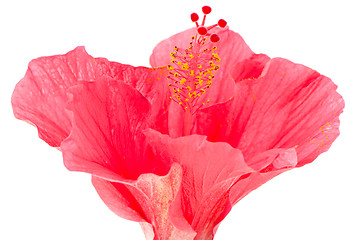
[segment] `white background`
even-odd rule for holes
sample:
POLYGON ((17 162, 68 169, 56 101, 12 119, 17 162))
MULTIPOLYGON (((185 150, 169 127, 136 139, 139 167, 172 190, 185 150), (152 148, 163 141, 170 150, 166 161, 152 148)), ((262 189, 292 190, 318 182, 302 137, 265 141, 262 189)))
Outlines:
POLYGON ((0 239, 9 240, 25 239, 52 240, 64 239, 143 240, 144 236, 138 224, 121 219, 109 211, 94 191, 88 174, 68 172, 63 165, 61 153, 38 139, 36 129, 28 124, 15 119, 12 114, 10 99, 14 86, 24 75, 29 61, 35 57, 66 53, 79 45, 85 45, 88 52, 95 57, 106 57, 111 60, 134 65, 148 65, 148 59, 154 46, 160 41, 178 32, 193 26, 188 15, 194 11, 201 12, 201 6, 207 4, 214 8, 208 22, 211 24, 224 17, 231 28, 241 34, 252 49, 257 53, 265 53, 272 57, 280 56, 308 66, 332 78, 346 102, 345 112, 341 116, 341 134, 328 152, 323 154, 313 163, 300 169, 293 170, 276 178, 252 193, 236 205, 221 225, 216 235, 215 240, 272 240, 339 239, 358 240, 362 239, 361 227, 362 223, 361 171, 362 167, 361 145, 362 101, 362 66, 361 7, 358 0, 335 1, 313 0, 294 1, 290 0, 208 1, 129 1, 90 1, 24 1, 13 0, 0 2, 0 94, 1 120, 0 211, 0 239))

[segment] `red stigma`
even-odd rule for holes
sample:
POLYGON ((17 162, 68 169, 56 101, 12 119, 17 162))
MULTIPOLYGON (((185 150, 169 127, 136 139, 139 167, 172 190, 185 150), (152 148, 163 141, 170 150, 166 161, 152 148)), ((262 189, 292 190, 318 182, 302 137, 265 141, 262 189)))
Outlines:
POLYGON ((210 9, 212 8, 208 6, 204 6, 203 8, 202 6, 202 12, 206 15, 210 13, 212 9, 210 9))
POLYGON ((219 27, 224 28, 227 24, 227 23, 224 19, 220 19, 218 22, 219 27))
MULTIPOLYGON (((210 32, 210 30, 216 27, 218 27, 222 28, 226 27, 227 23, 224 19, 220 19, 217 24, 214 24, 209 26, 205 26, 206 15, 207 16, 212 11, 211 7, 207 6, 203 6, 202 8, 202 12, 204 13, 202 21, 202 22, 199 26, 198 19, 199 21, 199 17, 197 13, 193 13, 190 15, 192 22, 196 23, 197 33, 198 34, 204 37, 204 41, 206 41, 206 37, 210 37, 209 40, 214 43, 218 42, 220 39, 221 38, 217 35, 210 32)), ((201 38, 197 39, 200 40, 200 39, 201 38)))
POLYGON ((193 14, 192 12, 191 17, 192 22, 195 22, 199 20, 199 18, 198 14, 194 13, 193 14))
POLYGON ((212 34, 210 37, 210 41, 214 43, 218 42, 220 39, 220 37, 216 34, 212 34))
POLYGON ((207 33, 207 29, 204 27, 202 26, 197 29, 197 30, 200 35, 206 35, 207 33))

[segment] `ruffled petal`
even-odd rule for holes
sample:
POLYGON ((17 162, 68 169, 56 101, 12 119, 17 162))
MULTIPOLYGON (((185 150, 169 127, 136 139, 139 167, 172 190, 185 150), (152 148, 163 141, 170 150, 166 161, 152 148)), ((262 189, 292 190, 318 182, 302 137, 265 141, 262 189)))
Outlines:
POLYGON ((142 208, 138 201, 127 187, 128 185, 117 182, 111 182, 101 178, 92 175, 92 182, 98 194, 110 210, 120 217, 128 220, 135 221, 139 222, 146 221, 146 217, 143 212, 142 208))
POLYGON ((86 81, 94 81, 97 75, 95 63, 92 57, 86 53, 84 47, 79 47, 66 54, 47 57, 42 57, 31 61, 24 78, 17 84, 12 96, 12 104, 15 117, 22 120, 28 121, 38 127, 39 137, 53 147, 59 147, 60 143, 67 137, 71 129, 71 119, 65 108, 67 97, 66 91, 81 80, 86 81))
POLYGON ((73 98, 69 104, 69 108, 73 113, 73 128, 70 135, 61 145, 65 165, 69 170, 86 172, 93 175, 93 183, 99 195, 111 210, 120 216, 131 220, 150 223, 153 227, 153 231, 157 239, 179 239, 173 236, 182 236, 186 239, 193 239, 194 234, 192 230, 187 232, 180 231, 174 227, 169 220, 167 212, 171 203, 179 188, 182 177, 182 168, 177 165, 172 167, 168 158, 156 157, 147 145, 142 131, 147 125, 147 119, 151 108, 149 102, 139 92, 122 81, 113 81, 109 79, 105 79, 95 82, 85 82, 74 87, 71 91, 73 98))
POLYGON ((150 172, 158 173, 162 175, 167 173, 170 166, 159 162, 154 157, 150 151, 145 145, 145 138, 141 131, 147 126, 147 117, 149 116, 150 104, 138 91, 121 81, 113 81, 108 79, 104 79, 96 82, 86 82, 73 88, 71 92, 73 96, 73 98, 69 105, 69 109, 73 112, 73 128, 71 133, 67 139, 62 143, 61 148, 63 152, 64 163, 69 170, 87 172, 103 178, 117 180, 121 176, 127 179, 136 179, 140 174, 150 172))
POLYGON ((247 160, 261 152, 276 148, 289 148, 296 147, 298 155, 298 167, 312 161, 321 153, 327 150, 338 134, 338 117, 344 106, 343 98, 336 92, 336 85, 328 78, 305 66, 293 63, 287 60, 278 58, 272 60, 267 64, 259 78, 255 79, 245 79, 237 83, 237 91, 233 99, 228 102, 213 106, 200 112, 198 119, 197 133, 206 134, 211 141, 225 141, 242 150, 247 160))
POLYGON ((261 54, 253 54, 252 56, 242 61, 238 62, 232 70, 231 75, 232 79, 236 82, 239 82, 246 79, 253 79, 258 78, 260 77, 265 66, 270 60, 270 59, 267 55, 261 54))
POLYGON ((164 68, 153 69, 142 67, 135 67, 114 62, 111 62, 104 58, 94 58, 87 54, 84 47, 79 47, 66 54, 47 57, 42 57, 31 61, 25 76, 17 85, 12 96, 12 102, 14 115, 18 118, 29 122, 38 127, 39 136, 50 145, 54 147, 59 147, 61 142, 69 135, 71 128, 71 117, 65 107, 68 100, 67 90, 81 81, 95 81, 101 78, 107 77, 117 81, 123 81, 140 91, 152 104, 152 111, 149 121, 153 128, 167 134, 167 110, 169 102, 169 91, 164 68))
POLYGON ((273 149, 260 153, 256 155, 252 158, 247 161, 248 165, 256 171, 249 176, 249 177, 238 182, 234 185, 230 193, 230 200, 232 205, 234 205, 244 197, 248 194, 276 176, 284 172, 294 168, 298 164, 297 154, 294 148, 290 148, 288 149, 273 149))
POLYGON ((137 90, 151 103, 151 115, 149 118, 149 122, 151 127, 156 130, 166 134, 168 133, 168 115, 167 111, 170 103, 170 91, 169 91, 167 75, 168 73, 167 68, 163 67, 157 68, 135 67, 114 62, 109 61, 104 58, 97 58, 96 60, 98 65, 102 71, 102 74, 118 81, 123 81, 137 90))
MULTIPOLYGON (((273 59, 270 64, 264 76, 260 78, 254 93, 255 104, 251 113, 240 141, 238 147, 245 150, 247 155, 253 155, 257 152, 274 148, 285 148, 296 147, 298 155, 298 164, 309 162, 313 161, 318 155, 327 149, 338 135, 338 124, 334 124, 335 120, 343 110, 344 102, 342 98, 336 91, 336 85, 328 78, 305 66, 293 63, 284 59, 273 59), (323 149, 321 148, 318 152, 308 159, 305 158, 317 150, 306 146, 303 151, 298 147, 312 144, 323 145, 323 149), (320 141, 320 134, 324 135, 324 141, 312 143, 311 138, 317 136, 320 141)), ((248 102, 252 102, 251 98, 248 102)))
POLYGON ((174 200, 180 187, 182 179, 182 169, 180 165, 174 164, 167 175, 161 176, 149 173, 140 175, 139 178, 131 183, 116 182, 112 182, 95 177, 93 177, 93 183, 98 193, 106 205, 117 215, 127 219, 140 222, 143 229, 148 240, 157 239, 165 239, 176 240, 181 239, 190 240, 194 239, 195 233, 190 227, 185 230, 181 230, 175 227, 170 220, 169 215, 170 206, 174 200))
POLYGON ((212 239, 215 227, 226 215, 230 211, 231 207, 229 200, 229 192, 233 185, 254 171, 245 164, 241 151, 233 148, 228 143, 214 143, 208 142, 204 136, 195 135, 174 139, 166 135, 162 135, 150 129, 145 132, 148 141, 156 155, 163 156, 169 158, 178 163, 183 167, 183 178, 178 197, 172 205, 171 214, 171 219, 178 228, 182 229, 185 227, 180 220, 180 216, 184 216, 188 222, 197 233, 196 239, 212 239))

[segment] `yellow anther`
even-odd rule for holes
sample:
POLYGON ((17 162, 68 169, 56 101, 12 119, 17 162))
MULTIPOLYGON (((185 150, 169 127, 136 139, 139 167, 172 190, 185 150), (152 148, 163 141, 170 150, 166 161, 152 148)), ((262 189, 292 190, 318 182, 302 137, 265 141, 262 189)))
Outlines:
POLYGON ((184 70, 189 70, 189 66, 186 62, 185 64, 183 64, 181 69, 184 70))
POLYGON ((203 105, 211 101, 208 99, 199 103, 193 100, 200 98, 212 84, 212 80, 215 76, 215 71, 221 67, 216 63, 222 61, 216 52, 217 46, 208 47, 209 40, 204 35, 199 39, 192 35, 192 40, 186 48, 179 48, 174 45, 174 50, 170 53, 171 59, 170 57, 171 63, 165 67, 165 73, 170 81, 171 82, 167 84, 174 93, 171 95, 170 99, 181 105, 183 109, 190 109, 195 110, 197 108, 196 104, 203 105))
POLYGON ((173 52, 169 54, 171 55, 170 56, 175 59, 176 58, 176 54, 177 53, 173 52))
POLYGON ((221 60, 217 53, 212 53, 213 58, 214 57, 217 62, 220 62, 221 60))

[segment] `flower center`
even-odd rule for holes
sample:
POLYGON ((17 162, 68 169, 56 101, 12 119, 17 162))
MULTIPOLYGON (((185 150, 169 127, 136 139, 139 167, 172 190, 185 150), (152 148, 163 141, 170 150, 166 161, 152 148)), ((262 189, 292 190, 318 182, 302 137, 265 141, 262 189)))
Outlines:
POLYGON ((181 106, 184 111, 193 114, 201 107, 209 102, 209 98, 204 98, 200 101, 202 95, 211 87, 215 72, 221 67, 218 64, 221 60, 217 53, 217 46, 214 44, 219 41, 220 37, 216 34, 211 34, 209 31, 217 26, 224 28, 226 25, 226 20, 220 19, 218 23, 207 27, 205 25, 206 16, 211 12, 211 8, 208 6, 204 6, 202 10, 204 14, 201 25, 198 24, 199 16, 195 13, 191 13, 191 19, 196 25, 196 31, 195 35, 191 37, 189 47, 185 49, 175 46, 174 51, 170 53, 171 57, 171 63, 167 66, 169 71, 168 76, 170 81, 169 86, 172 90, 172 95, 170 98, 181 106))

